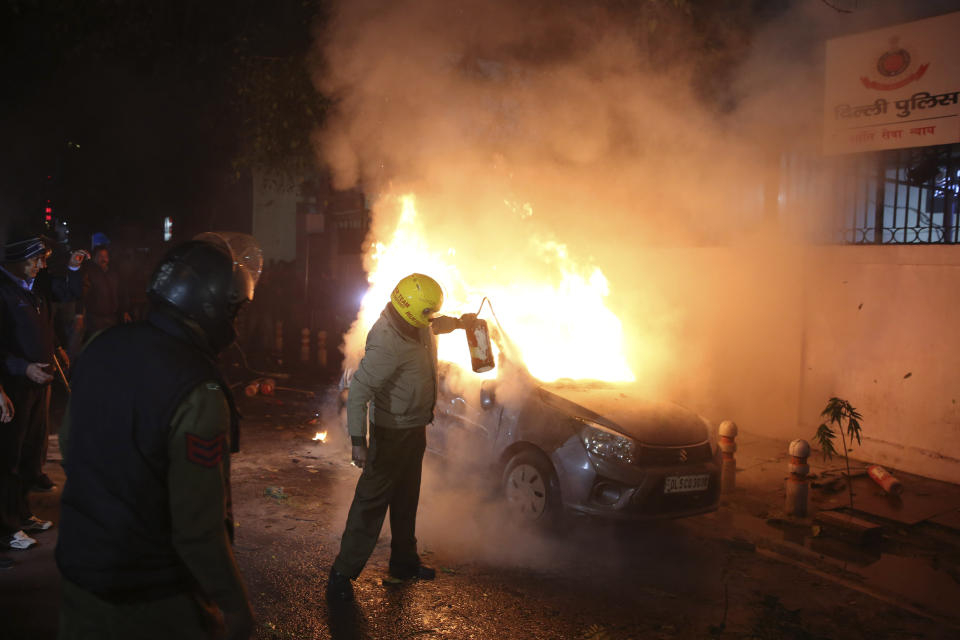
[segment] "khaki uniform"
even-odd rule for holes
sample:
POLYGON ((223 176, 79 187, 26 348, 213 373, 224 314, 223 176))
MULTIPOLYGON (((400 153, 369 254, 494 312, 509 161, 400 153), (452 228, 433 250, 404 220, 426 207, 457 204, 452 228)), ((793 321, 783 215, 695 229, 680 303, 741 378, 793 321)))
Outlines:
POLYGON ((418 329, 406 323, 389 303, 368 334, 364 357, 351 381, 347 403, 348 430, 355 444, 366 435, 367 409, 369 403, 371 430, 368 457, 358 482, 334 568, 341 575, 354 578, 361 572, 376 544, 386 513, 389 507, 392 537, 390 568, 416 568, 419 564, 415 535, 416 513, 419 501, 422 461, 425 448, 425 426, 432 421, 437 389, 437 362, 436 341, 429 328, 418 329))
MULTIPOLYGON (((230 410, 218 382, 211 380, 200 384, 180 403, 172 418, 168 444, 169 459, 168 476, 173 546, 199 586, 199 592, 179 594, 155 600, 127 603, 104 600, 66 580, 64 581, 59 640, 151 638, 209 638, 217 625, 215 607, 227 612, 251 615, 248 597, 235 561, 225 523, 230 516, 229 454, 225 454, 212 466, 197 464, 183 453, 188 450, 187 435, 209 439, 224 437, 229 451, 230 410)), ((61 451, 68 451, 70 425, 68 410, 60 427, 61 451)))

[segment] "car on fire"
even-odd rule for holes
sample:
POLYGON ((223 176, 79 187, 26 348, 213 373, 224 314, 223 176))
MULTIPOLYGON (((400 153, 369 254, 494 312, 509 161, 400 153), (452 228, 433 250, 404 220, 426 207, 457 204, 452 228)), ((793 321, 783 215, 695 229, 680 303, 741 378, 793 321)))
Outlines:
MULTIPOLYGON (((563 515, 579 515, 618 520, 653 520, 691 516, 717 510, 720 494, 720 453, 715 429, 709 422, 692 411, 673 403, 638 399, 622 385, 590 381, 540 382, 508 354, 501 331, 490 331, 500 348, 496 378, 477 381, 472 372, 441 361, 435 419, 427 428, 427 451, 453 463, 453 468, 492 479, 507 507, 521 521, 549 527, 558 523, 563 515)), ((340 390, 345 391, 351 372, 345 371, 340 390)))

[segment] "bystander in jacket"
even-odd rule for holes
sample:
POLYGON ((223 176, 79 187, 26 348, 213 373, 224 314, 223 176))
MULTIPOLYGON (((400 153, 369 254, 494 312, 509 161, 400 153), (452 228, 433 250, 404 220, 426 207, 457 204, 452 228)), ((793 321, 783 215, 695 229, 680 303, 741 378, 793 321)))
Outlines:
MULTIPOLYGON (((68 273, 62 278, 47 278, 45 283, 38 277, 45 266, 50 250, 44 238, 33 232, 15 227, 8 235, 0 267, 0 382, 9 395, 15 409, 11 422, 0 430, 0 546, 27 548, 36 542, 27 534, 49 529, 53 523, 36 518, 29 505, 28 494, 31 490, 50 491, 55 487, 43 470, 48 439, 49 384, 65 362, 59 363, 53 321, 52 300, 80 296, 82 281, 76 272, 85 256, 78 252, 71 256, 68 273)), ((60 348, 61 360, 66 356, 60 348)))
POLYGON ((108 246, 99 246, 93 248, 91 261, 85 267, 82 304, 84 331, 84 343, 97 333, 116 324, 129 321, 130 317, 126 311, 120 283, 117 271, 110 269, 110 255, 108 246))

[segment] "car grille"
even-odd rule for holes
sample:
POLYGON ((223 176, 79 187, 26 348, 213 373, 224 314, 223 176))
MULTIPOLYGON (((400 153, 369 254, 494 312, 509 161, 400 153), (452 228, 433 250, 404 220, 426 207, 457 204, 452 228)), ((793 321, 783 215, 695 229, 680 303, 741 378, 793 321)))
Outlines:
POLYGON ((662 447, 645 445, 639 445, 639 452, 635 464, 639 466, 681 466, 689 464, 701 463, 711 460, 712 456, 709 443, 703 443, 698 445, 662 447))

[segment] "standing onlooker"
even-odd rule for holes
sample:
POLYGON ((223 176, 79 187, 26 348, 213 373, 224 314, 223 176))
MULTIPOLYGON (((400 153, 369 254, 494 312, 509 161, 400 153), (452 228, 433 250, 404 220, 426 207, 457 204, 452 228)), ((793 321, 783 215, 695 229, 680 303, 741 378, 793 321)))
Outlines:
POLYGON ((0 269, 0 382, 10 395, 15 411, 11 423, 0 430, 0 544, 24 549, 35 543, 25 533, 48 529, 53 523, 37 519, 30 509, 27 497, 30 490, 52 490, 55 486, 42 470, 48 439, 49 386, 57 370, 56 343, 53 321, 52 299, 80 296, 81 280, 76 272, 85 256, 76 251, 70 258, 70 270, 65 278, 47 280, 48 287, 37 283, 37 277, 45 266, 49 250, 42 236, 14 228, 8 236, 0 269))
POLYGON ((91 263, 86 266, 82 302, 84 317, 84 344, 95 334, 122 321, 129 321, 129 316, 124 309, 118 273, 109 268, 110 258, 108 246, 98 246, 93 248, 91 263))
POLYGON ((436 571, 421 564, 416 545, 415 530, 420 488, 422 461, 425 450, 425 427, 432 421, 437 389, 437 354, 435 333, 448 333, 458 327, 457 319, 433 316, 442 306, 443 294, 438 282, 423 274, 410 274, 398 283, 381 315, 367 334, 365 353, 350 384, 347 402, 347 423, 352 445, 352 462, 362 470, 349 512, 339 551, 330 571, 326 594, 329 600, 353 600, 352 580, 359 575, 374 549, 388 508, 392 535, 389 574, 399 579, 433 579, 436 571), (369 454, 366 437, 369 404, 370 437, 369 454))
POLYGON ((62 575, 60 640, 96 638, 106 640, 226 637, 235 640, 249 637, 253 622, 250 602, 232 552, 233 526, 230 492, 230 453, 238 443, 238 417, 229 388, 216 365, 216 356, 236 339, 234 323, 240 308, 252 298, 261 264, 259 248, 250 236, 222 234, 221 244, 197 239, 175 247, 160 261, 147 291, 154 306, 145 321, 108 328, 86 346, 75 367, 68 410, 61 427, 61 447, 67 479, 61 501, 61 521, 56 552, 57 565, 62 575))

